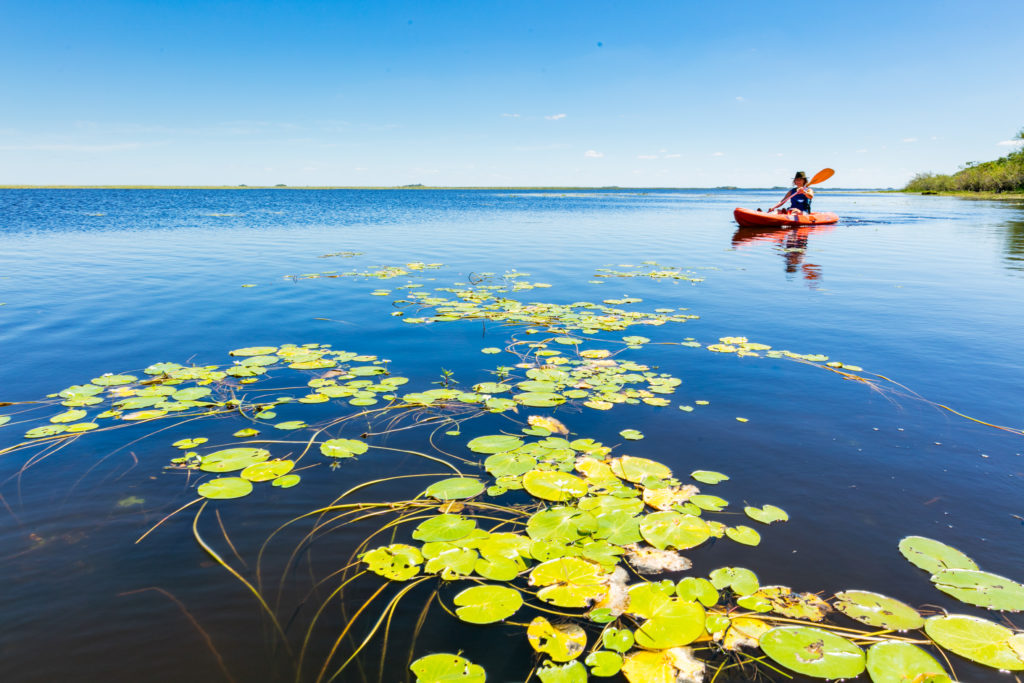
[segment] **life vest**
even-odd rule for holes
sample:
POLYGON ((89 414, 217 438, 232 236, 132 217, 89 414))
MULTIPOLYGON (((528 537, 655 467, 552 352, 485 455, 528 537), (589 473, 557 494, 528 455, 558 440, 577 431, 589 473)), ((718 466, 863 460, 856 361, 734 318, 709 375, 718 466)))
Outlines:
POLYGON ((805 213, 811 213, 811 200, 809 196, 805 194, 797 194, 797 188, 792 188, 787 195, 790 202, 790 208, 797 209, 805 213))

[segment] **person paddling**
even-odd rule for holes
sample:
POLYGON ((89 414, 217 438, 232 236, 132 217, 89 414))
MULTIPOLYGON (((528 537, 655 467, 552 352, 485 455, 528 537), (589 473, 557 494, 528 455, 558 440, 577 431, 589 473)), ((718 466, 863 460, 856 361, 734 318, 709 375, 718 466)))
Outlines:
POLYGON ((790 208, 779 212, 802 214, 811 212, 811 201, 813 198, 813 190, 808 187, 808 182, 806 174, 802 171, 798 171, 793 180, 795 187, 789 190, 781 201, 769 209, 769 213, 777 209, 788 201, 790 202, 790 208))

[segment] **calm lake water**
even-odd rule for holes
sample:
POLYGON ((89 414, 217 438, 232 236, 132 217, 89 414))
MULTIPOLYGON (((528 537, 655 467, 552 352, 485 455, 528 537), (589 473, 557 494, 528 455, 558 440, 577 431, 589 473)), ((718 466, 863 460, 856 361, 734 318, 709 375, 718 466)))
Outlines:
MULTIPOLYGON (((108 372, 138 372, 157 361, 228 366, 228 351, 246 346, 315 343, 389 359, 391 370, 422 392, 449 370, 461 388, 493 379, 492 371, 517 359, 479 352, 524 331, 475 321, 407 325, 390 303, 409 282, 431 289, 515 270, 552 287, 514 293, 519 300, 565 303, 637 297, 633 310, 685 309, 700 319, 592 335, 603 341, 641 334, 655 342, 620 355, 682 379, 670 406, 620 405, 606 412, 569 405, 518 411, 556 416, 578 436, 621 445, 620 429, 639 428, 646 437, 616 449, 667 463, 684 480, 694 468, 726 472, 732 479, 706 490, 727 498, 733 509, 772 502, 789 512, 790 522, 760 528, 763 542, 755 549, 723 539, 686 553, 699 576, 725 565, 750 567, 765 583, 818 592, 865 589, 966 614, 989 615, 941 593, 896 551, 902 537, 921 534, 960 548, 987 570, 1024 581, 1024 401, 1024 204, 821 190, 815 208, 838 212, 841 223, 800 235, 736 233, 733 206, 771 206, 778 191, 342 191, 0 190, 0 401, 31 402, 108 372), (689 338, 709 345, 732 335, 804 354, 821 354, 885 377, 871 385, 793 360, 720 354, 674 344, 689 338), (681 269, 698 281, 600 277, 601 269, 634 270, 646 261, 681 269), (387 280, 324 275, 413 262, 444 266, 387 280)), ((192 533, 195 506, 171 518, 136 545, 137 538, 195 496, 196 477, 167 469, 176 439, 202 435, 221 446, 247 421, 229 418, 163 428, 164 421, 89 434, 39 460, 40 447, 0 456, 0 670, 5 681, 216 681, 293 680, 251 593, 200 548, 192 533)), ((332 469, 317 455, 296 488, 261 486, 247 498, 208 505, 200 531, 251 582, 261 545, 274 530, 364 480, 439 471, 432 463, 393 451, 371 453, 332 469)), ((339 529, 311 547, 277 589, 282 569, 308 529, 284 532, 262 557, 260 577, 293 644, 301 644, 310 612, 328 597, 314 582, 342 565, 375 525, 370 521, 339 529)), ((531 650, 517 627, 465 627, 435 606, 414 645, 415 655, 457 650, 487 667, 492 681, 522 681, 530 670, 531 650)), ((390 629, 383 680, 404 680, 415 623, 430 591, 420 591, 401 603, 390 629)), ((367 581, 342 607, 332 602, 310 644, 310 681, 346 622, 376 585, 367 581)), ((0 428, 1 449, 63 408, 49 404, 0 407, 13 420, 0 428)), ((466 455, 466 438, 522 428, 502 414, 466 421, 459 438, 439 434, 434 445, 466 455)), ((370 444, 431 453, 430 426, 367 437, 370 444)), ((280 419, 318 422, 361 409, 334 401, 317 406, 280 406, 280 419)), ((363 500, 402 500, 419 494, 428 478, 388 483, 360 493, 363 500)), ((1013 677, 955 660, 960 681, 1009 680, 1013 677)), ((378 641, 363 665, 369 680, 377 680, 378 641)), ((295 372, 266 380, 272 388, 295 387, 295 372)), ((364 420, 343 436, 384 430, 364 420)), ((363 680, 355 667, 336 680, 363 680)))

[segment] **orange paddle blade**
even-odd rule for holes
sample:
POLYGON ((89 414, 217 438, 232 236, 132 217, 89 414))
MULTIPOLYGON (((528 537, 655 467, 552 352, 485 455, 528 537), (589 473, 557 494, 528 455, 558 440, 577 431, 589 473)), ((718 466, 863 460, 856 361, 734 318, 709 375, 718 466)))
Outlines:
POLYGON ((808 184, 808 186, 815 184, 821 183, 830 178, 834 175, 835 171, 830 168, 825 168, 814 175, 808 184))

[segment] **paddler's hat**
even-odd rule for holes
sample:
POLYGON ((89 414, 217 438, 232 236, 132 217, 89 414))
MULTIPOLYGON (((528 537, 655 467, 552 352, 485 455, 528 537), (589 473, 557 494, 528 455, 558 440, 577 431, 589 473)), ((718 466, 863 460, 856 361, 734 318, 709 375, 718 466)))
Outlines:
POLYGON ((802 171, 797 171, 793 179, 795 181, 799 179, 803 179, 806 183, 807 179, 806 173, 802 171))

